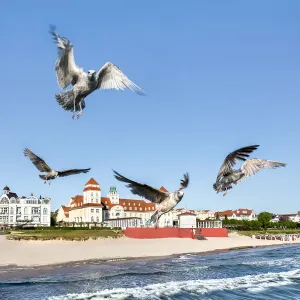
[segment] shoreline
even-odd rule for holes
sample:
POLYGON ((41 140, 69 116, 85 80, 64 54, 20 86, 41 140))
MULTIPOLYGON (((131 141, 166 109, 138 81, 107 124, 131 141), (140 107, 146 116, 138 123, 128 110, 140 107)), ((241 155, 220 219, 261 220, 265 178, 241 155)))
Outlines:
POLYGON ((36 268, 40 267, 47 268, 51 268, 92 263, 114 264, 117 263, 128 263, 138 261, 154 260, 179 257, 183 255, 206 255, 259 248, 300 244, 300 239, 293 242, 286 242, 266 240, 260 240, 235 234, 231 234, 229 238, 209 238, 203 241, 179 238, 157 239, 136 239, 122 238, 80 242, 58 241, 8 241, 4 236, 0 236, 0 270, 12 268, 36 268))

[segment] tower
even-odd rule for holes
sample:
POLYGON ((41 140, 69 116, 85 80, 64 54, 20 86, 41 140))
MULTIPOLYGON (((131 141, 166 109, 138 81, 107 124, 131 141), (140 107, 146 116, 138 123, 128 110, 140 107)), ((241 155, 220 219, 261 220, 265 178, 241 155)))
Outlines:
POLYGON ((101 203, 101 190, 100 186, 97 181, 93 178, 92 178, 85 184, 83 192, 83 203, 101 203))
POLYGON ((6 195, 10 193, 10 188, 6 185, 3 189, 4 194, 6 194, 6 195))
POLYGON ((110 198, 111 203, 114 204, 119 204, 119 193, 118 195, 117 190, 115 186, 111 186, 108 194, 107 197, 110 198))

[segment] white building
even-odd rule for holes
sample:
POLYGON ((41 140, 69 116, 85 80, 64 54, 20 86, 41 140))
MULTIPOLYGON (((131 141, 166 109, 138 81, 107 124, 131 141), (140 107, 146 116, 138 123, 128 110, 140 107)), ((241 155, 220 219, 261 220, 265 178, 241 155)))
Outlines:
MULTIPOLYGON (((111 186, 109 192, 106 197, 102 197, 102 192, 99 184, 95 179, 91 178, 85 185, 83 191, 83 195, 78 195, 74 197, 71 197, 66 206, 61 206, 58 212, 57 218, 57 222, 82 223, 102 223, 111 226, 115 226, 115 224, 122 224, 120 227, 131 226, 137 226, 135 225, 144 226, 150 223, 150 218, 156 209, 156 205, 142 200, 136 200, 120 198, 120 197, 115 186, 111 186)), ((163 217, 161 222, 164 222, 163 217)))
POLYGON ((10 226, 11 227, 15 226, 19 224, 23 224, 28 223, 28 225, 43 226, 50 226, 51 206, 49 198, 38 198, 33 195, 26 197, 18 197, 17 194, 10 191, 9 187, 5 186, 3 190, 3 193, 0 197, 0 225, 10 226))
POLYGON ((211 220, 215 219, 215 213, 213 211, 209 210, 201 210, 196 212, 197 219, 201 220, 205 220, 209 219, 211 220))
POLYGON ((228 210, 219 212, 215 212, 215 216, 217 219, 217 216, 220 220, 224 220, 226 216, 229 219, 242 220, 246 220, 250 221, 255 220, 257 219, 256 215, 253 209, 247 209, 239 208, 241 209, 232 210, 228 210))
POLYGON ((289 221, 299 223, 300 221, 300 215, 299 213, 297 214, 283 214, 279 216, 279 220, 281 218, 283 218, 289 221))
POLYGON ((179 228, 195 228, 197 227, 196 220, 196 215, 197 214, 186 212, 179 215, 178 214, 179 220, 179 228))

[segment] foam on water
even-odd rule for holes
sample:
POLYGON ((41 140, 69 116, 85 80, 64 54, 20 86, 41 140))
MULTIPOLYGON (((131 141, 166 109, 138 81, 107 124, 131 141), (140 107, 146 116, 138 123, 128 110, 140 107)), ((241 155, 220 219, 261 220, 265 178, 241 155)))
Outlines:
POLYGON ((271 287, 275 287, 293 284, 295 280, 300 280, 300 269, 293 270, 293 271, 272 273, 271 272, 258 275, 250 275, 239 277, 219 279, 198 280, 180 281, 181 282, 175 281, 158 284, 148 285, 143 287, 129 288, 124 288, 108 289, 94 293, 70 294, 47 298, 50 300, 78 300, 91 299, 95 300, 110 299, 125 299, 130 297, 132 299, 161 299, 162 296, 166 297, 185 292, 200 295, 221 290, 227 290, 242 289, 254 293, 271 287))

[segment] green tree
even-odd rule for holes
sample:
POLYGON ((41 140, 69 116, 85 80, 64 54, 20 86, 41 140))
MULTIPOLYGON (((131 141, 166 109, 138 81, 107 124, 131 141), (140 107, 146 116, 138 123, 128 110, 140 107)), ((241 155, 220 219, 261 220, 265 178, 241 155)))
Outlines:
POLYGON ((58 208, 56 211, 52 212, 51 213, 51 217, 50 226, 56 226, 57 224, 57 220, 58 208))
POLYGON ((258 220, 261 224, 262 228, 268 228, 268 226, 272 218, 272 213, 266 212, 261 212, 258 216, 258 220))

